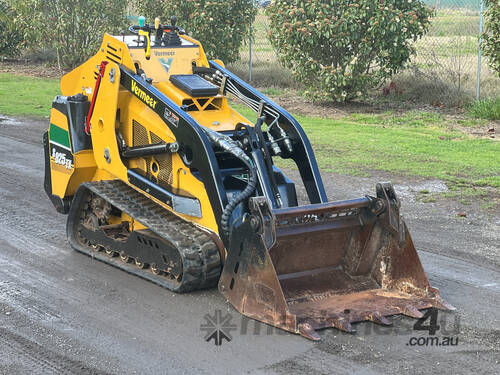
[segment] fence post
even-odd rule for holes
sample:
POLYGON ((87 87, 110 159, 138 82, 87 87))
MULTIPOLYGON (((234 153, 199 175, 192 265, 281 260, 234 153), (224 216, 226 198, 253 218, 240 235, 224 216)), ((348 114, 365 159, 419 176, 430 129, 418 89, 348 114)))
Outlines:
POLYGON ((480 0, 480 9, 479 30, 478 51, 478 59, 477 74, 476 95, 476 100, 479 100, 480 96, 480 92, 481 70, 481 59, 482 55, 481 46, 482 42, 483 24, 484 1, 485 0, 480 0))
POLYGON ((250 25, 249 44, 249 82, 253 81, 252 80, 252 30, 252 24, 250 25))

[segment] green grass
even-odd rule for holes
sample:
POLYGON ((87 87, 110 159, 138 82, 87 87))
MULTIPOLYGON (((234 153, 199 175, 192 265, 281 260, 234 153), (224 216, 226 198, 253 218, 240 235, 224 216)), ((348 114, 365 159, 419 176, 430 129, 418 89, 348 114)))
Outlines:
POLYGON ((264 95, 271 96, 278 96, 283 95, 284 91, 283 89, 275 87, 268 87, 266 88, 262 88, 264 89, 260 90, 264 95))
MULTIPOLYGON (((500 189, 500 143, 487 139, 478 139, 456 130, 450 130, 445 118, 439 114, 417 111, 411 111, 400 115, 389 112, 378 114, 359 113, 340 119, 331 119, 303 116, 296 116, 306 132, 313 146, 321 170, 352 175, 368 175, 375 171, 382 171, 411 176, 441 179, 447 182, 450 197, 468 197, 485 195, 490 191, 500 189)), ((253 121, 255 117, 251 111, 237 104, 236 108, 253 121)), ((291 162, 279 162, 280 166, 291 167, 291 162)))
POLYGON ((18 76, 4 73, 0 73, 0 114, 14 116, 49 116, 52 102, 55 96, 59 94, 59 80, 18 76))
POLYGON ((475 12, 456 10, 448 10, 440 10, 437 12, 435 17, 431 18, 431 26, 427 35, 432 36, 446 37, 453 36, 466 36, 464 35, 476 36, 478 32, 479 18, 479 12, 475 12))
POLYGON ((433 112, 413 111, 409 111, 402 114, 398 115, 391 111, 388 111, 381 114, 375 114, 355 113, 350 116, 351 119, 357 123, 368 125, 397 126, 403 126, 416 127, 429 126, 438 124, 444 120, 443 116, 437 113, 433 112))
POLYGON ((470 114, 474 117, 483 119, 496 120, 500 120, 500 97, 493 99, 489 99, 479 100, 474 102, 469 106, 468 110, 470 114))
MULTIPOLYGON (((464 36, 444 35, 446 36, 433 38, 428 36, 420 40, 416 43, 417 53, 423 60, 427 60, 428 55, 438 60, 433 62, 425 61, 419 64, 423 68, 435 68, 438 61, 442 63, 448 58, 456 58, 460 56, 477 56, 478 48, 477 43, 477 36, 473 35, 469 36, 464 36)), ((452 63, 448 62, 449 66, 452 63)))
MULTIPOLYGON (((304 116, 297 116, 312 143, 320 168, 325 171, 354 175, 367 175, 375 171, 385 171, 398 174, 446 180, 450 189, 447 196, 459 198, 485 195, 491 189, 500 190, 500 143, 489 139, 478 139, 456 130, 450 130, 446 118, 439 114, 420 111, 411 111, 400 114, 389 111, 377 114, 356 113, 340 119, 332 119, 304 116)), ((0 74, 0 114, 15 116, 48 116, 53 98, 59 93, 59 84, 57 79, 44 79, 0 74)), ((250 120, 255 122, 255 114, 247 108, 237 104, 233 106, 250 120)), ((288 161, 278 163, 282 166, 292 166, 288 161)), ((421 191, 422 197, 431 195, 421 191)))

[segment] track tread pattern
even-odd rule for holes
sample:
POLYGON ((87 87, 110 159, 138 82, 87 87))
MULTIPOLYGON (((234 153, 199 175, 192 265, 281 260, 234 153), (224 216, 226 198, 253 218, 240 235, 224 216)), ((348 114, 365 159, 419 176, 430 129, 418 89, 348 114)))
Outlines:
MULTIPOLYGON (((112 180, 110 181, 88 182, 83 184, 87 189, 100 196, 117 208, 135 219, 159 236, 173 244, 178 250, 182 259, 183 274, 182 279, 175 287, 170 283, 160 282, 162 278, 157 276, 148 275, 147 279, 176 292, 185 292, 212 287, 216 285, 219 279, 221 271, 221 264, 219 250, 209 235, 191 223, 187 222, 129 186, 120 180, 112 180)), ((141 272, 149 272, 142 269, 141 272)))

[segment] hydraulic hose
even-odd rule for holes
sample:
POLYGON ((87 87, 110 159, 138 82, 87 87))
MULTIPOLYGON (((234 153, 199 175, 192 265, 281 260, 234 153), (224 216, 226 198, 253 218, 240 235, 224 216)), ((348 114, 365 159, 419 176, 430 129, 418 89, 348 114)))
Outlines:
POLYGON ((237 205, 252 195, 255 190, 257 183, 257 176, 252 166, 246 162, 247 161, 242 160, 245 164, 249 171, 249 180, 247 185, 245 189, 230 201, 223 211, 221 219, 221 223, 223 228, 224 233, 229 237, 230 227, 229 229, 230 224, 229 222, 233 211, 237 205))
POLYGON ((237 205, 252 195, 256 188, 257 184, 257 175, 251 159, 245 153, 236 142, 226 135, 216 132, 202 126, 203 131, 206 133, 213 145, 233 155, 243 162, 248 170, 249 174, 249 180, 244 190, 231 199, 224 209, 222 214, 221 221, 223 231, 225 235, 229 237, 230 231, 230 219, 233 212, 237 205))
MULTIPOLYGON (((272 163, 271 154, 264 138, 262 130, 262 126, 265 120, 265 116, 262 116, 257 119, 254 129, 261 145, 262 152, 264 157, 264 159, 269 176, 270 177, 271 187, 278 206, 279 207, 283 206, 280 193, 277 184, 274 172, 272 163)), ((269 131, 268 136, 272 137, 269 131)))

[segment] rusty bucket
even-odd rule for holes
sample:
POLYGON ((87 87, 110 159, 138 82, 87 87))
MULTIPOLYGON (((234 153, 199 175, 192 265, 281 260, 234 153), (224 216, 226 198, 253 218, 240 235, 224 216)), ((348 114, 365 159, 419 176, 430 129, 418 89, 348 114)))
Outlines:
POLYGON ((331 327, 353 332, 352 323, 366 320, 385 325, 391 324, 387 316, 401 314, 416 318, 424 316, 419 310, 432 307, 447 310, 455 309, 440 298, 438 290, 430 286, 407 228, 399 213, 400 203, 390 182, 376 185, 376 197, 368 197, 350 200, 272 210, 264 197, 251 198, 250 205, 251 215, 244 216, 233 228, 229 251, 219 284, 219 289, 240 313, 246 316, 306 337, 315 340, 320 338, 316 330, 331 327))

